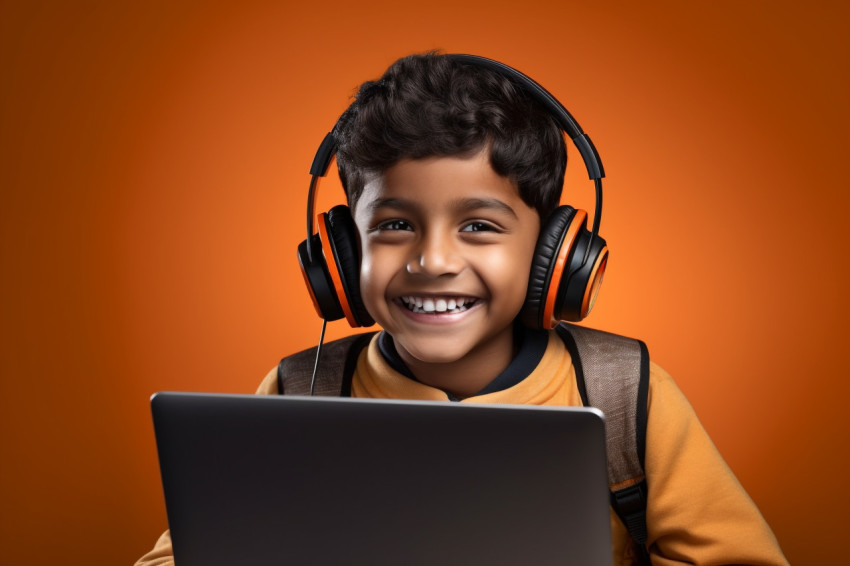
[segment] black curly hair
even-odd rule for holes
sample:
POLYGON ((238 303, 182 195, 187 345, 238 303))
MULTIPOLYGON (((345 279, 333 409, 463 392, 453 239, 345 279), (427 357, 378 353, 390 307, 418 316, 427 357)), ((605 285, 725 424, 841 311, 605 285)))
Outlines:
POLYGON ((337 142, 337 164, 350 206, 354 207, 370 175, 382 173, 402 159, 416 159, 438 156, 470 156, 485 148, 489 149, 491 166, 497 174, 509 178, 515 183, 524 202, 535 208, 543 221, 558 206, 566 164, 566 150, 563 132, 552 117, 519 86, 506 77, 479 66, 459 62, 436 52, 406 56, 393 63, 379 80, 366 82, 361 85, 351 106, 343 113, 333 131, 337 142))

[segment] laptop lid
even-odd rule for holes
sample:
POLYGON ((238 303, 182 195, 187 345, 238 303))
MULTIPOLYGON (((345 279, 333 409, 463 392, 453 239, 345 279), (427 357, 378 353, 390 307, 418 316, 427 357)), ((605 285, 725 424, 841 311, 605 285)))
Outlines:
POLYGON ((597 409, 276 396, 158 393, 151 400, 166 506, 176 562, 179 566, 259 565, 464 565, 612 565, 609 508, 603 419, 597 409))

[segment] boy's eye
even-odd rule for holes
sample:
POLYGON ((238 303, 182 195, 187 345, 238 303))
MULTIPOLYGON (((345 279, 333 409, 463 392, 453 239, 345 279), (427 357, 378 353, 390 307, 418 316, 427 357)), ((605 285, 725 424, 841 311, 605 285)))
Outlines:
POLYGON ((397 231, 402 230, 409 231, 413 230, 411 224, 404 220, 392 220, 381 223, 377 226, 375 230, 382 231, 397 231))
POLYGON ((489 224, 482 222, 470 222, 461 228, 461 232, 473 232, 494 231, 498 231, 495 227, 489 224))

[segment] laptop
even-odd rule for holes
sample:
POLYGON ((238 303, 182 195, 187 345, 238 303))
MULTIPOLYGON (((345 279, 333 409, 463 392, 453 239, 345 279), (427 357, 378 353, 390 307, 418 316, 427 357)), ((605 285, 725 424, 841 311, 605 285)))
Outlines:
POLYGON ((334 398, 181 393, 157 393, 151 402, 168 519, 176 564, 183 566, 347 565, 392 566, 517 565, 612 566, 603 415, 597 409, 334 398))

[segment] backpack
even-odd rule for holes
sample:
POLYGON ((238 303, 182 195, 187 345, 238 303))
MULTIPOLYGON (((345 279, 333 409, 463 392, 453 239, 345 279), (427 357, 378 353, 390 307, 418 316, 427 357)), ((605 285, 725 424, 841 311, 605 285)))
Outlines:
MULTIPOLYGON (((649 362, 648 350, 643 342, 617 335, 561 322, 556 329, 573 359, 579 392, 584 405, 599 408, 605 414, 609 485, 612 507, 623 522, 636 545, 641 563, 648 564, 646 514, 647 488, 644 470, 646 438, 649 362)), ((324 344, 322 359, 314 386, 314 396, 350 396, 351 382, 359 355, 377 332, 368 332, 354 335, 324 344)), ((278 394, 295 395, 309 395, 317 348, 313 347, 282 359, 277 367, 278 394)))

